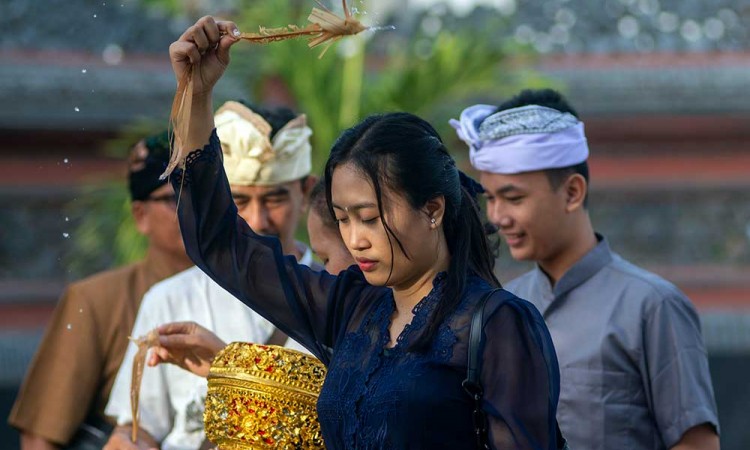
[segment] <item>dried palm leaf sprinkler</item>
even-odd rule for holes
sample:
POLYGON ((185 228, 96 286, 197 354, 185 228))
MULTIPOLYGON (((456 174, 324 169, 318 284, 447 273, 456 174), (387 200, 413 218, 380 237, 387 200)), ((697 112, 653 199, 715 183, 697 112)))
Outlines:
MULTIPOLYGON (((313 48, 326 44, 326 46, 320 56, 321 58, 331 45, 343 37, 355 35, 369 28, 353 17, 347 5, 346 0, 342 0, 344 14, 344 18, 337 16, 317 0, 316 1, 321 8, 313 8, 308 18, 309 24, 303 28, 293 25, 280 28, 268 28, 261 26, 258 33, 241 33, 240 39, 253 43, 262 44, 304 37, 309 37, 308 47, 313 48)), ((166 178, 179 165, 183 165, 186 155, 184 145, 188 136, 193 92, 192 71, 188 70, 179 81, 170 116, 170 129, 173 133, 172 150, 169 164, 161 177, 166 178)))
POLYGON ((132 423, 131 439, 134 444, 137 440, 139 421, 139 404, 140 390, 147 354, 149 349, 159 345, 159 336, 158 331, 154 329, 144 336, 136 338, 130 337, 128 338, 137 345, 138 349, 133 359, 133 363, 130 394, 131 403, 132 423))

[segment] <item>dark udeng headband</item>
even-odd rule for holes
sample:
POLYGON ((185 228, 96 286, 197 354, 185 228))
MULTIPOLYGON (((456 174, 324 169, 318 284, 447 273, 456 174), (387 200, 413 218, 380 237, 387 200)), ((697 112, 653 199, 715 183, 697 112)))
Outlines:
POLYGON ((150 194, 154 191, 167 183, 166 179, 160 179, 160 176, 167 166, 169 160, 170 150, 170 142, 168 132, 164 132, 144 139, 145 152, 143 147, 138 146, 133 149, 130 156, 129 181, 129 188, 132 200, 141 201, 147 199, 150 194))

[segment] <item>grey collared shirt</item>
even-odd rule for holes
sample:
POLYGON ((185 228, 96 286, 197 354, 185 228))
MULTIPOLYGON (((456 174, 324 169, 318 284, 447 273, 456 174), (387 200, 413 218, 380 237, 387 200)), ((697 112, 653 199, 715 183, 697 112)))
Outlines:
POLYGON ((571 268, 553 288, 547 276, 538 267, 506 285, 506 289, 534 304, 544 316, 557 351, 561 374, 561 392, 558 413, 559 424, 572 449, 600 449, 657 450, 670 448, 678 442, 685 431, 696 425, 710 423, 718 430, 718 417, 698 315, 689 300, 674 285, 655 275, 631 264, 612 252, 606 240, 599 236, 599 244, 571 268))

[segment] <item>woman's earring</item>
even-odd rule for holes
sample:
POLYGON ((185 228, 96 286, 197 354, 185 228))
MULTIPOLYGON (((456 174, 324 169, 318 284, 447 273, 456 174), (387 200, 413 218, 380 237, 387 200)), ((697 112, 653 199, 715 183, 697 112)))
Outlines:
POLYGON ((433 228, 437 227, 436 226, 436 220, 433 216, 430 220, 431 226, 433 228))

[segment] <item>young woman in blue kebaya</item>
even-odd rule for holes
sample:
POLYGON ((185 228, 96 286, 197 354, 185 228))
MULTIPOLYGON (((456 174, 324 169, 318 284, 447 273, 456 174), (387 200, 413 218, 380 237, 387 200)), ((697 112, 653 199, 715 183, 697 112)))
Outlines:
MULTIPOLYGON (((342 134, 333 147, 325 171, 328 201, 345 243, 358 264, 336 275, 313 271, 282 255, 277 238, 255 234, 237 214, 221 162, 221 147, 213 128, 211 92, 229 62, 229 47, 236 42, 234 24, 205 17, 187 30, 170 48, 172 64, 178 79, 188 70, 193 70, 194 92, 187 149, 197 149, 188 156, 184 171, 174 178, 176 189, 181 189, 180 224, 189 255, 214 280, 310 350, 328 366, 328 374, 318 401, 319 420, 328 449, 476 449, 472 401, 461 386, 466 377, 469 324, 479 299, 500 285, 492 273, 494 261, 472 192, 474 184, 461 176, 436 131, 426 121, 405 112, 372 116, 342 134)), ((483 408, 487 415, 491 449, 557 449, 555 417, 559 390, 559 374, 553 346, 542 318, 532 305, 498 288, 487 301, 483 331, 481 384, 484 388, 483 408)))

